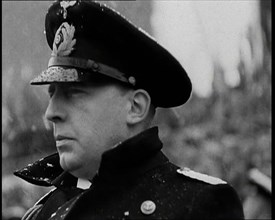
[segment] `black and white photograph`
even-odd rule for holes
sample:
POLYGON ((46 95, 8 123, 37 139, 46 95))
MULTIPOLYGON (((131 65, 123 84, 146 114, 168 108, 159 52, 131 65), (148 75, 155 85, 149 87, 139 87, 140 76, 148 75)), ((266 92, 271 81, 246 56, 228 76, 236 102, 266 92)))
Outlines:
POLYGON ((2 220, 97 220, 106 219, 213 220, 272 219, 271 90, 272 5, 270 0, 148 0, 110 1, 76 0, 28 1, 2 0, 2 220))

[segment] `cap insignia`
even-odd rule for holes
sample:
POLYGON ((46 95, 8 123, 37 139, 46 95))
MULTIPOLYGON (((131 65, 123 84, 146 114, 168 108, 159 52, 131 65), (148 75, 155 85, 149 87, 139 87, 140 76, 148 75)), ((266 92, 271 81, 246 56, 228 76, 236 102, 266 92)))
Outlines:
POLYGON ((74 48, 72 47, 75 45, 76 41, 76 39, 73 39, 75 30, 75 28, 73 25, 69 25, 67 22, 63 22, 56 32, 53 44, 53 47, 52 56, 67 56, 71 53, 74 48))
POLYGON ((194 171, 189 169, 190 168, 182 168, 184 169, 179 169, 178 168, 177 173, 182 174, 193 179, 196 179, 213 185, 222 184, 226 184, 226 182, 218 178, 204 174, 197 172, 194 171))
POLYGON ((74 5, 76 2, 77 1, 62 1, 61 0, 60 5, 63 9, 63 18, 66 19, 67 17, 67 8, 74 5))

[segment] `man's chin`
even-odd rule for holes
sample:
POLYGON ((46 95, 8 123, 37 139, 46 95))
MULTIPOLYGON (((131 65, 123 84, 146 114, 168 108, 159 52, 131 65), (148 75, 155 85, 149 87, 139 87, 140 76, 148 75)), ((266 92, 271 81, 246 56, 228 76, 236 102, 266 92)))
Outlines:
POLYGON ((100 161, 94 160, 95 161, 91 164, 86 163, 85 164, 83 160, 77 160, 75 155, 72 154, 67 152, 65 153, 66 152, 62 153, 59 153, 60 161, 59 160, 61 168, 64 170, 68 172, 74 176, 78 178, 91 179, 93 178, 97 171, 100 163, 100 161))
POLYGON ((78 162, 72 160, 69 156, 62 154, 60 156, 60 165, 62 168, 64 170, 71 173, 80 168, 80 165, 76 163, 78 162))

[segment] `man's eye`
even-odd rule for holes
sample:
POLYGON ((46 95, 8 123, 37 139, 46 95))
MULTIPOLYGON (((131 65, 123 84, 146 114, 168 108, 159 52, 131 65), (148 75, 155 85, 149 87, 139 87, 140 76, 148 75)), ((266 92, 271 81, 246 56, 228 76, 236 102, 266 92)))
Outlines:
POLYGON ((48 92, 49 97, 51 98, 53 96, 53 92, 48 92))
POLYGON ((84 91, 78 88, 70 88, 66 90, 66 95, 71 96, 80 94, 84 93, 84 91))
POLYGON ((55 89, 51 86, 50 86, 48 90, 48 93, 49 97, 52 97, 54 94, 55 89))

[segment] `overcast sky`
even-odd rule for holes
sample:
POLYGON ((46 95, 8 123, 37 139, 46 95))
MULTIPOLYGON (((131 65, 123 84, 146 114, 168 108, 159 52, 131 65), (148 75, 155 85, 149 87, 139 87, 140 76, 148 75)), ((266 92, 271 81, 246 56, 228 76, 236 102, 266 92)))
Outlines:
POLYGON ((233 86, 239 83, 239 74, 237 70, 237 66, 240 59, 240 51, 245 54, 248 65, 253 65, 253 61, 251 57, 251 49, 248 43, 247 35, 248 27, 252 25, 256 28, 259 27, 258 1, 228 1, 153 1, 154 5, 152 19, 152 23, 154 34, 158 41, 165 46, 177 57, 189 74, 193 83, 194 91, 201 96, 206 96, 210 94, 213 75, 213 61, 218 62, 225 72, 225 79, 228 84, 233 86))

